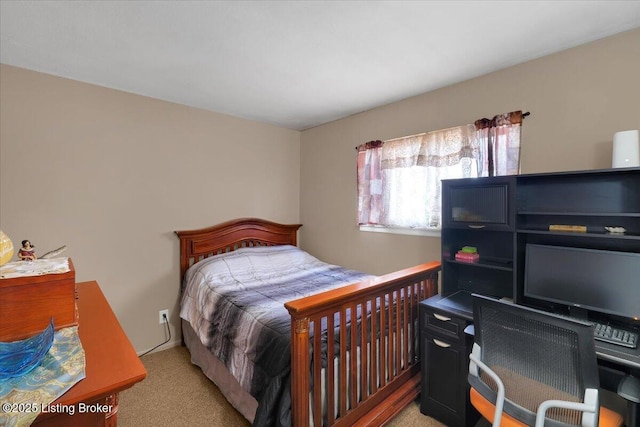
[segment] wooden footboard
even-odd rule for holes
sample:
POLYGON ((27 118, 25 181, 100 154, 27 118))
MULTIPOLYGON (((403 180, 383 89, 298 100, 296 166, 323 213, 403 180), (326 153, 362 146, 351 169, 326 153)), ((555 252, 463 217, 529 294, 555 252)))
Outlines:
POLYGON ((314 426, 381 426, 418 396, 420 388, 420 363, 418 339, 418 303, 436 293, 440 262, 431 262, 363 282, 290 302, 285 305, 291 316, 292 327, 291 366, 292 422, 294 427, 308 426, 312 421, 314 426))
MULTIPOLYGON (((418 302, 437 293, 439 262, 431 262, 363 282, 286 303, 292 322, 291 375, 292 423, 294 427, 308 426, 312 422, 314 426, 381 426, 399 412, 418 395, 420 387, 420 371, 418 337, 418 302)), ((198 230, 175 231, 180 239, 180 262, 181 282, 188 267, 205 258, 245 247, 283 245, 296 245, 299 224, 284 225, 254 218, 242 218, 198 230)))

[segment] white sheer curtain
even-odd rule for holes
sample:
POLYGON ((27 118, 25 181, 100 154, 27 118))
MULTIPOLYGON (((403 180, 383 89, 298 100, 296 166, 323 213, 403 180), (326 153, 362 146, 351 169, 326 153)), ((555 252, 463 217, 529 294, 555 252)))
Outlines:
POLYGON ((521 110, 496 116, 491 119, 479 119, 475 123, 386 141, 371 141, 358 147, 357 173, 358 181, 358 221, 360 225, 376 225, 388 227, 439 229, 441 225, 441 179, 518 174, 519 170, 520 132, 523 115, 521 110))
POLYGON ((419 228, 431 229, 440 227, 440 179, 477 176, 477 168, 475 160, 478 154, 474 125, 467 125, 387 141, 374 148, 367 148, 365 144, 359 148, 358 188, 359 192, 359 224, 380 225, 390 227, 419 228), (377 177, 374 185, 364 177, 377 177), (375 158, 375 162, 366 163, 366 157, 375 158), (375 154, 366 151, 377 150, 375 154))

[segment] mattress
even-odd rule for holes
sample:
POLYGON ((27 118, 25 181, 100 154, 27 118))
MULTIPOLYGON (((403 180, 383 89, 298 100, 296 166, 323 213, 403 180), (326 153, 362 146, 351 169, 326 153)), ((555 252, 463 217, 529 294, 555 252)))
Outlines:
MULTIPOLYGON (((364 273, 325 263, 296 247, 286 245, 280 246, 244 248, 205 259, 192 266, 185 275, 181 304, 181 318, 188 323, 198 341, 223 365, 239 387, 257 402, 253 423, 257 426, 290 425, 290 317, 284 306, 286 302, 361 281, 371 277, 364 273)), ((235 407, 248 419, 252 408, 244 408, 245 395, 235 407)))

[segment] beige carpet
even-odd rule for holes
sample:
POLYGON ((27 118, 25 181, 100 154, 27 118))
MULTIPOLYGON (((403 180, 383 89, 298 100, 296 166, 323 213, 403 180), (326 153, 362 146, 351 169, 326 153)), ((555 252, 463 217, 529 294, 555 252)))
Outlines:
MULTIPOLYGON (((187 349, 181 346, 143 356, 141 359, 147 371, 147 379, 120 394, 118 421, 119 427, 150 426, 176 426, 241 427, 250 425, 226 400, 217 389, 202 373, 198 367, 190 363, 190 357, 187 349)), ((420 414, 418 402, 414 402, 387 425, 394 427, 446 427, 442 423, 420 414)))

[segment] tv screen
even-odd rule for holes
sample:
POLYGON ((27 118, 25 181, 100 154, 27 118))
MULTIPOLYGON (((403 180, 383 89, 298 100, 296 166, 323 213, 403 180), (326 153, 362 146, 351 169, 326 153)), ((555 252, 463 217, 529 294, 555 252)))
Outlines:
POLYGON ((640 316, 640 254, 634 253, 533 244, 527 244, 526 249, 524 296, 568 306, 639 320, 640 316))

